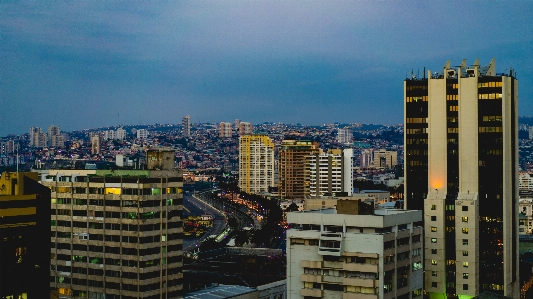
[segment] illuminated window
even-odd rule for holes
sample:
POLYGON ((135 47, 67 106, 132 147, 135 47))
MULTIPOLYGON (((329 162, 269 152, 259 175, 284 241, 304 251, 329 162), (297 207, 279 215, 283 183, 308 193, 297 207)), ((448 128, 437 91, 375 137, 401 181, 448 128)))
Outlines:
POLYGON ((462 228, 462 233, 464 234, 468 234, 468 228, 462 228))
POLYGON ((431 227, 431 231, 433 232, 437 232, 437 227, 431 227))
POLYGON ((463 262, 463 267, 468 267, 468 262, 463 262))
POLYGON ((437 239, 435 238, 431 238, 431 243, 437 243, 437 239))
POLYGON ((433 265, 437 265, 437 260, 431 260, 431 264, 433 265))
POLYGON ((436 210, 436 205, 431 205, 431 210, 436 210))
POLYGON ((432 271, 432 276, 437 277, 437 271, 432 271))
POLYGON ((466 216, 462 217, 462 222, 468 222, 468 218, 469 217, 466 216))
POLYGON ((468 251, 463 251, 463 256, 468 256, 468 251))
POLYGON ((470 274, 466 273, 463 273, 463 279, 468 279, 468 275, 470 274))
POLYGON ((121 193, 121 188, 105 188, 105 194, 109 194, 120 195, 121 193))

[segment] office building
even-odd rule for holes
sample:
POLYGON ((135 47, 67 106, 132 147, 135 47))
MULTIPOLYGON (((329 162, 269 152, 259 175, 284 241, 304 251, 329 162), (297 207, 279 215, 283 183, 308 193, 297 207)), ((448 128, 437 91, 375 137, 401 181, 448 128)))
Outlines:
POLYGON ((91 154, 94 155, 100 155, 101 153, 101 139, 99 135, 95 135, 91 136, 91 154))
POLYGON ((253 126, 251 123, 247 122, 240 122, 239 125, 239 136, 250 135, 253 133, 253 126))
POLYGON ((286 251, 287 261, 287 298, 325 298, 354 299, 361 298, 376 299, 409 298, 422 298, 423 286, 423 247, 422 212, 401 210, 374 210, 372 205, 368 205, 357 200, 339 200, 336 208, 287 213, 287 221, 292 227, 286 231, 287 239, 286 251))
POLYGON ((148 130, 144 129, 140 129, 136 131, 137 139, 143 139, 148 138, 149 134, 148 130))
POLYGON ((337 141, 340 143, 344 144, 348 144, 353 142, 353 134, 351 128, 339 128, 338 130, 337 137, 337 141))
POLYGON ((309 180, 310 174, 310 156, 313 154, 318 154, 319 152, 318 144, 307 140, 283 140, 279 150, 278 165, 278 171, 279 179, 278 190, 279 194, 282 199, 303 199, 305 196, 310 194, 310 184, 309 180))
POLYGON ((175 165, 175 151, 169 148, 158 148, 156 149, 150 149, 146 151, 146 155, 147 167, 148 169, 167 170, 172 170, 175 165))
POLYGON ((182 197, 183 179, 181 171, 147 170, 51 170, 46 174, 42 174, 42 184, 51 189, 51 237, 52 245, 49 253, 52 257, 50 287, 60 289, 61 298, 145 298, 181 298, 182 282, 182 197))
POLYGON ((409 78, 404 81, 405 153, 405 202, 408 209, 424 210, 425 244, 425 289, 431 298, 472 297, 487 291, 515 298, 519 298, 518 261, 518 164, 517 81, 512 70, 507 74, 497 74, 494 58, 488 66, 480 66, 478 59, 472 66, 467 66, 464 60, 459 67, 453 69, 448 61, 440 73, 427 72, 428 78, 409 78))
POLYGON ((395 151, 391 151, 383 149, 381 149, 377 151, 373 151, 373 164, 374 168, 382 168, 391 169, 398 164, 397 159, 397 152, 395 151))
POLYGON ((231 123, 227 122, 221 122, 219 125, 219 137, 222 138, 231 138, 232 136, 232 127, 231 123))
POLYGON ((332 149, 327 152, 329 153, 310 154, 310 170, 309 174, 310 192, 310 196, 320 196, 326 194, 331 194, 342 193, 346 196, 350 196, 353 192, 353 149, 332 149))
POLYGON ((49 276, 50 272, 50 254, 48 250, 50 246, 50 190, 37 182, 38 177, 37 173, 17 173, 3 172, 0 178, 0 298, 50 298, 49 276))
POLYGON ((274 187, 274 166, 275 162, 274 157, 274 145, 271 139, 265 135, 248 135, 239 137, 239 180, 238 185, 241 190, 250 194, 258 194, 262 192, 269 192, 269 187, 274 187))
POLYGON ((182 118, 182 135, 185 137, 190 137, 190 128, 191 126, 190 117, 191 116, 187 115, 182 118))

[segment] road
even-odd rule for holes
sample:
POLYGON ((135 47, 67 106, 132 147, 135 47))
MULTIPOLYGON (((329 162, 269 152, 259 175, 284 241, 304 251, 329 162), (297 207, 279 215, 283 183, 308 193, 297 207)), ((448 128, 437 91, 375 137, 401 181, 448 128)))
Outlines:
POLYGON ((191 215, 198 215, 209 214, 214 216, 214 220, 213 227, 205 233, 202 237, 196 238, 184 238, 183 245, 184 252, 191 251, 199 246, 202 241, 206 238, 212 235, 218 235, 225 227, 227 222, 225 216, 217 210, 206 204, 196 199, 189 194, 184 194, 183 201, 184 207, 190 211, 190 213, 184 209, 183 214, 184 217, 191 215))

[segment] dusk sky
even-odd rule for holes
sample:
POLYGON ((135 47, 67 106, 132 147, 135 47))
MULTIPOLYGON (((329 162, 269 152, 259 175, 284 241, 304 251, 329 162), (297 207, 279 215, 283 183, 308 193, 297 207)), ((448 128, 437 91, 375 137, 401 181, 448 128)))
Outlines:
POLYGON ((519 115, 533 115, 533 1, 236 1, 0 1, 0 135, 28 133, 30 125, 45 129, 53 123, 65 131, 108 126, 165 123, 180 123, 183 116, 190 115, 192 122, 232 122, 235 118, 254 123, 271 122, 300 123, 310 125, 335 122, 397 124, 403 121, 403 80, 413 71, 422 77, 423 69, 440 72, 448 59, 456 67, 465 57, 469 66, 478 58, 484 66, 495 56, 498 72, 508 73, 510 68, 515 69, 519 85, 519 115))

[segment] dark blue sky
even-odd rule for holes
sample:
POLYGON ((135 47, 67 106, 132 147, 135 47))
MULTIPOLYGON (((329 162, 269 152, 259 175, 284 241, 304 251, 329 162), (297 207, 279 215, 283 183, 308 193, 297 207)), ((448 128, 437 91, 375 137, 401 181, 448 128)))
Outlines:
POLYGON ((403 122, 403 81, 411 71, 422 74, 423 68, 440 71, 448 59, 454 67, 465 57, 470 65, 479 57, 483 66, 496 56, 498 72, 508 72, 510 66, 516 70, 519 83, 519 115, 533 115, 533 1, 235 1, 26 1, 0 1, 0 135, 27 133, 30 126, 46 127, 54 123, 66 131, 123 124, 181 123, 181 116, 189 114, 193 122, 232 121, 236 118, 255 123, 277 121, 314 125, 322 123, 353 122, 392 124, 403 122))

